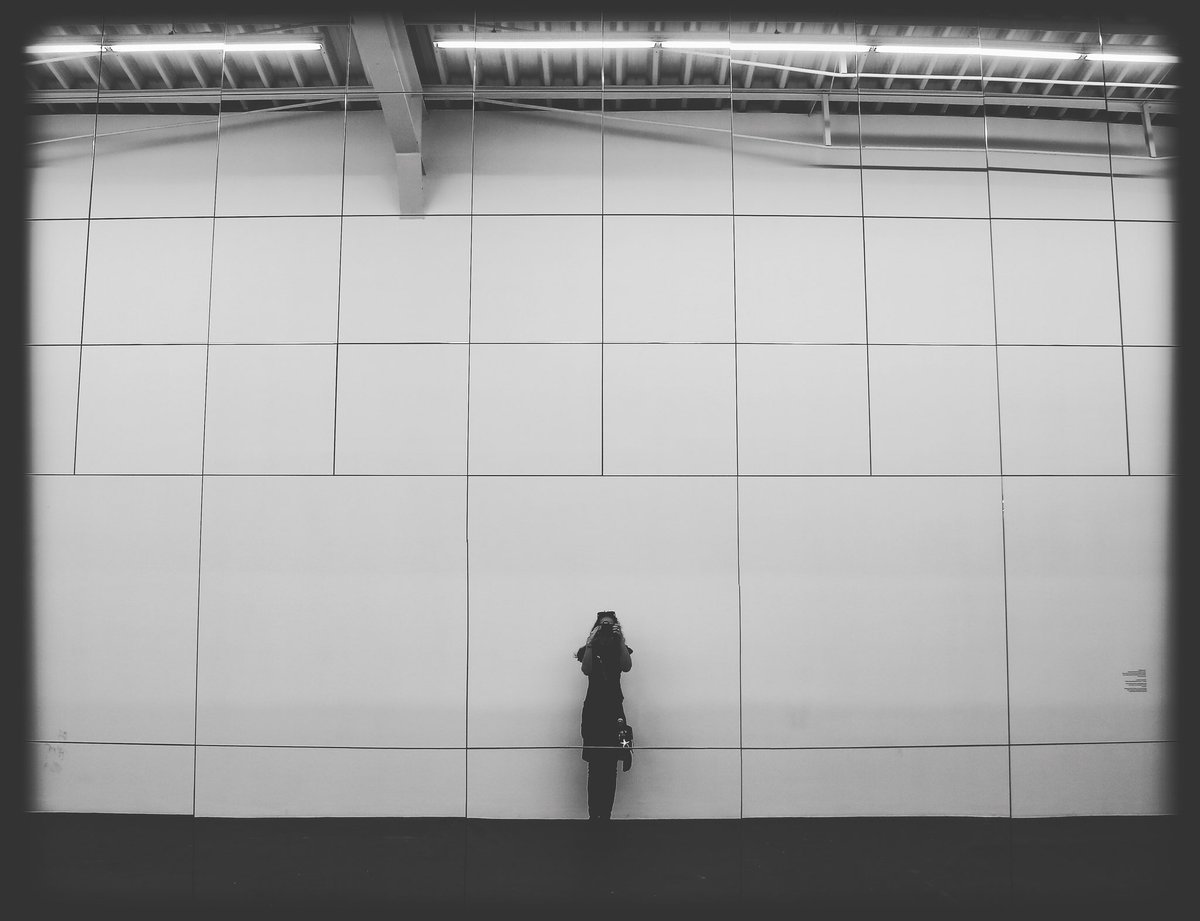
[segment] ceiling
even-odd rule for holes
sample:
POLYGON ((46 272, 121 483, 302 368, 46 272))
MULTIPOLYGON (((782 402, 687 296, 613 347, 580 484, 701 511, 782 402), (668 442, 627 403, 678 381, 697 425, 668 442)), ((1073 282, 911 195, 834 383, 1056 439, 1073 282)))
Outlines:
POLYGON ((739 110, 789 111, 822 103, 828 111, 952 113, 1007 112, 1033 117, 1169 125, 1176 119, 1178 64, 979 56, 939 52, 942 46, 1018 47, 1083 53, 1117 48, 1139 52, 1172 52, 1170 36, 1125 25, 1104 30, 1068 21, 955 24, 907 21, 867 23, 827 21, 509 21, 439 20, 424 15, 373 14, 332 16, 326 21, 59 22, 39 24, 29 42, 90 41, 103 47, 98 52, 27 55, 24 68, 27 98, 34 113, 107 111, 146 113, 196 110, 197 106, 231 110, 323 103, 335 96, 352 106, 379 107, 380 93, 420 93, 425 106, 465 106, 484 98, 569 108, 640 109, 732 108, 739 110), (934 53, 676 50, 666 48, 581 50, 443 49, 434 44, 439 38, 493 40, 508 38, 717 39, 812 42, 853 41, 885 48, 890 44, 930 44, 934 53), (151 40, 166 42, 193 40, 227 41, 231 50, 121 53, 107 50, 113 43, 151 40), (315 39, 320 51, 235 51, 232 44, 249 40, 315 39))

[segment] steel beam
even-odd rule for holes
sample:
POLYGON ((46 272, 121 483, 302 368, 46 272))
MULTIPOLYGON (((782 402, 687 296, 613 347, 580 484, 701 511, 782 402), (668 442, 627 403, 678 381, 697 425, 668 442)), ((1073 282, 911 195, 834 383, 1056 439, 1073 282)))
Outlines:
POLYGON ((352 16, 353 38, 357 46, 364 70, 379 101, 395 154, 401 213, 420 212, 423 202, 423 169, 421 157, 422 123, 424 108, 422 89, 414 56, 402 16, 390 13, 365 13, 352 16))

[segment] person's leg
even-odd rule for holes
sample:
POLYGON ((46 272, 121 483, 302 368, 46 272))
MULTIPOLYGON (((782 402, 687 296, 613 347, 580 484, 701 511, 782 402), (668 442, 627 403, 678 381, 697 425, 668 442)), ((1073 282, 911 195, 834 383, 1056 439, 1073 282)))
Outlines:
POLYGON ((615 792, 618 757, 614 752, 605 766, 605 779, 604 798, 602 802, 604 809, 603 815, 604 819, 610 819, 615 799, 615 792))
POLYGON ((601 777, 603 770, 600 763, 602 756, 598 753, 593 753, 588 763, 587 784, 588 814, 589 820, 599 819, 602 808, 600 804, 602 797, 602 784, 601 777))
POLYGON ((591 757, 588 770, 588 793, 589 819, 598 820, 610 819, 615 798, 616 770, 617 759, 613 754, 606 752, 598 752, 591 757))

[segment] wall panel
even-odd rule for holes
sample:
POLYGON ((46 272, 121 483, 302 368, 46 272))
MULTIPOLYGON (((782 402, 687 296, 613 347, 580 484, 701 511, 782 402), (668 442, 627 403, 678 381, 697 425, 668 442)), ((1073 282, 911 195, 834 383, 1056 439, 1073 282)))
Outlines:
MULTIPOLYGON (((461 93, 373 94, 360 60, 337 74, 313 65, 310 90, 258 92, 268 67, 213 68, 175 112, 131 114, 134 72, 106 54, 93 98, 32 119, 26 173, 34 583, 34 808, 240 816, 340 814, 576 818, 587 814, 578 725, 586 681, 574 656, 599 609, 619 612, 635 653, 624 686, 639 745, 633 771, 618 778, 618 818, 804 815, 1035 815, 1166 811, 1170 700, 1167 523, 1173 501, 1177 135, 1117 117, 1076 118, 1108 92, 1089 63, 1063 64, 1064 84, 1038 97, 1061 118, 1007 101, 1021 64, 990 62, 981 88, 935 104, 888 94, 939 91, 904 61, 885 74, 876 55, 695 56, 686 82, 677 50, 617 60, 611 49, 585 58, 583 98, 533 98, 542 73, 513 60, 518 92, 478 83, 464 58, 446 59, 461 93), (384 114, 400 104, 419 115, 421 170, 407 170, 384 114), (647 99, 656 59, 665 92, 647 99)), ((830 34, 904 38, 896 24, 838 23, 830 34)), ((937 58, 968 85, 980 61, 937 58)))

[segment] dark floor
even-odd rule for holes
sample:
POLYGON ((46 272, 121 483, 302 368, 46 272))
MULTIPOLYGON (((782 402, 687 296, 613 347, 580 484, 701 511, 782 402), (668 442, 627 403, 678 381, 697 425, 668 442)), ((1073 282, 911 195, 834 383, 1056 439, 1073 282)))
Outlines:
POLYGON ((398 918, 425 907, 435 916, 461 912, 473 916, 578 918, 586 906, 615 921, 632 915, 737 918, 767 913, 797 917, 797 909, 818 909, 808 917, 823 918, 846 908, 885 918, 899 910, 949 909, 954 917, 975 918, 991 911, 1022 917, 1035 907, 1108 909, 1125 919, 1161 918, 1175 887, 1175 816, 1029 819, 935 818, 829 818, 662 821, 614 821, 600 827, 586 821, 423 819, 224 819, 163 816, 28 814, 25 858, 34 905, 67 909, 120 908, 123 918, 146 912, 164 918, 195 915, 260 917, 265 909, 331 918, 368 913, 398 918))

